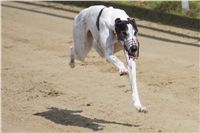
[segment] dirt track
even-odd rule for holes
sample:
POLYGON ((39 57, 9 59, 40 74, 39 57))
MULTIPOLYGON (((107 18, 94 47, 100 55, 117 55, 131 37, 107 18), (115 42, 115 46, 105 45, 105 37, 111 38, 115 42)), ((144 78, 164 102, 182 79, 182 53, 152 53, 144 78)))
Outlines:
MULTIPOLYGON (((198 132, 199 117, 198 113, 199 79, 198 75, 199 69, 199 41, 195 39, 198 35, 194 32, 186 30, 151 23, 138 20, 140 34, 139 38, 141 46, 140 57, 137 63, 138 84, 140 96, 143 104, 147 107, 149 112, 147 114, 137 113, 133 105, 131 98, 131 91, 127 76, 120 77, 118 73, 114 67, 98 56, 93 49, 84 63, 78 61, 74 70, 68 66, 69 56, 68 49, 72 42, 72 30, 73 18, 76 14, 79 8, 65 6, 65 11, 33 5, 29 5, 21 3, 7 2, 3 2, 2 9, 2 113, 2 129, 4 133, 11 132, 89 132, 93 131, 104 132, 132 132, 136 131, 153 132, 181 132, 185 131, 198 132), (162 32, 150 29, 147 27, 161 28, 162 32)), ((122 51, 116 54, 124 61, 122 51)), ((37 4, 45 4, 40 2, 37 4)))

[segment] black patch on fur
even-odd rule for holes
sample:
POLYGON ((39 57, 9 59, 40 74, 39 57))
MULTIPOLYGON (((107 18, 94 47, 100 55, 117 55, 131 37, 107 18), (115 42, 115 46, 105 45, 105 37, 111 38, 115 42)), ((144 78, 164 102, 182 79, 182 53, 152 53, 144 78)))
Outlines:
POLYGON ((115 19, 115 29, 118 39, 122 41, 126 38, 127 34, 126 36, 126 30, 127 32, 128 28, 127 24, 131 24, 135 30, 135 33, 134 34, 136 35, 138 31, 136 24, 134 19, 127 18, 129 19, 125 20, 121 20, 120 18, 116 18, 118 19, 115 19))

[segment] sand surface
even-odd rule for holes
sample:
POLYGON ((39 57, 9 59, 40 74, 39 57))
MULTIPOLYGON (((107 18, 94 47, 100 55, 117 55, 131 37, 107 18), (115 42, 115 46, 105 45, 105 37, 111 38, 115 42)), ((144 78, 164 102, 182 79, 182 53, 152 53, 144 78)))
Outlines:
MULTIPOLYGON (((199 120, 199 115, 198 111, 199 105, 199 46, 198 33, 183 29, 152 23, 137 19, 139 31, 139 38, 141 46, 140 51, 140 57, 137 61, 137 82, 142 103, 147 107, 149 112, 145 114, 137 112, 133 105, 130 86, 127 76, 119 76, 118 72, 113 65, 108 63, 93 50, 89 54, 84 63, 77 61, 76 66, 73 70, 68 66, 69 58, 69 48, 72 43, 72 32, 73 18, 81 8, 69 6, 61 6, 56 4, 56 7, 60 7, 64 10, 50 8, 40 6, 49 4, 41 2, 25 4, 26 3, 6 2, 2 2, 2 86, 1 90, 2 104, 2 129, 3 133, 14 132, 26 133, 35 132, 41 133, 50 132, 54 133, 59 132, 91 132, 95 131, 102 132, 171 132, 198 132, 199 120)), ((117 56, 125 62, 122 52, 118 52, 117 56)))

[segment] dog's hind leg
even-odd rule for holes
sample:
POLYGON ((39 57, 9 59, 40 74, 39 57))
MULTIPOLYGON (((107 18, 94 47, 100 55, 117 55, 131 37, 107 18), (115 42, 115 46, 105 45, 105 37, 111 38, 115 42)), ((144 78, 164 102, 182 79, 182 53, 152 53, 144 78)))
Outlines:
POLYGON ((75 46, 74 44, 73 46, 71 46, 69 51, 70 53, 70 60, 69 64, 71 68, 74 68, 75 66, 75 60, 84 61, 86 55, 84 54, 87 52, 82 50, 86 48, 84 48, 75 46))
POLYGON ((70 48, 69 50, 70 54, 70 60, 69 64, 73 69, 75 66, 75 59, 83 61, 84 59, 84 52, 85 54, 84 49, 85 49, 84 47, 86 38, 85 31, 85 24, 82 22, 80 14, 79 16, 76 16, 75 19, 73 29, 73 44, 70 48))
POLYGON ((92 47, 93 38, 92 35, 90 31, 84 31, 86 30, 82 27, 77 27, 80 28, 78 29, 83 28, 81 31, 77 31, 75 28, 74 33, 74 45, 70 47, 70 60, 69 64, 73 69, 75 66, 75 59, 79 60, 80 61, 84 61, 85 58, 91 49, 92 47))
POLYGON ((75 60, 74 47, 72 45, 70 48, 70 60, 69 64, 71 68, 74 68, 75 66, 75 60))

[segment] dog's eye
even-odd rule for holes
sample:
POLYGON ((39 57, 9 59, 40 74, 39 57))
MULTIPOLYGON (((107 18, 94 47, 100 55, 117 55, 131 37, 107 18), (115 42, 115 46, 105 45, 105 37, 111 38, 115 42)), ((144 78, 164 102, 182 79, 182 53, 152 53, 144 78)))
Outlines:
POLYGON ((123 36, 127 36, 128 35, 126 31, 122 31, 121 33, 123 36))
POLYGON ((134 35, 137 36, 138 32, 134 32, 134 35))
POLYGON ((135 37, 137 34, 137 32, 134 32, 135 37))

